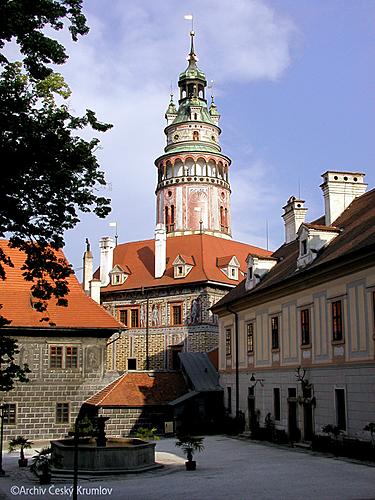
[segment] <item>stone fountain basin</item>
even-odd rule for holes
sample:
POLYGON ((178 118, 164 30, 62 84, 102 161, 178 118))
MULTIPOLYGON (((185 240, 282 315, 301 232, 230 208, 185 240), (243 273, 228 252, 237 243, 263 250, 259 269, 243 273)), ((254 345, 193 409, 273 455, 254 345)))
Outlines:
MULTIPOLYGON (((132 472, 138 472, 152 468, 159 467, 155 462, 155 444, 135 438, 108 438, 107 442, 107 446, 97 446, 95 439, 89 438, 79 439, 78 450, 78 472, 110 474, 132 472)), ((74 467, 74 440, 70 438, 51 441, 51 453, 53 468, 55 472, 72 472, 74 467)))

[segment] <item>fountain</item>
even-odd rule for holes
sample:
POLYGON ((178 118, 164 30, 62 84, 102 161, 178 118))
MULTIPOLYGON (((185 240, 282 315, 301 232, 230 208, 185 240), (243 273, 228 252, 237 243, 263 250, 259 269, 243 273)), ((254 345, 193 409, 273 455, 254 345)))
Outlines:
MULTIPOLYGON (((108 417, 97 417, 96 421, 97 425, 97 438, 80 438, 78 442, 78 469, 80 474, 117 474, 144 471, 159 467, 155 462, 155 443, 151 443, 137 438, 107 438, 105 432, 105 423, 108 417)), ((51 454, 53 470, 54 473, 73 473, 74 467, 74 456, 75 444, 73 438, 68 438, 51 441, 51 454)))

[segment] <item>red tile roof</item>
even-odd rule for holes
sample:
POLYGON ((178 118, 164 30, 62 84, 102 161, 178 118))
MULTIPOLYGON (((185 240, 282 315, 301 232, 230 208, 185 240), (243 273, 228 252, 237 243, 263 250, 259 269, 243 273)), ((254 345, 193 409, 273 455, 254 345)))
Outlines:
MULTIPOLYGON (((116 320, 99 305, 86 295, 83 291, 75 276, 71 275, 68 279, 69 292, 67 296, 68 302, 68 307, 59 306, 55 305, 56 300, 50 300, 47 312, 41 313, 32 308, 31 282, 25 281, 23 277, 21 268, 25 261, 25 254, 17 249, 9 248, 7 240, 0 240, 0 247, 11 260, 15 267, 4 266, 7 277, 4 281, 0 279, 0 303, 2 307, 0 314, 12 322, 6 329, 19 328, 51 328, 48 322, 40 322, 41 318, 47 315, 55 325, 52 329, 66 328, 81 329, 109 329, 113 332, 122 326, 116 320)), ((66 258, 60 250, 59 257, 66 258)))
POLYGON ((133 372, 125 374, 85 401, 85 403, 101 407, 127 407, 162 406, 167 404, 177 398, 188 392, 188 389, 181 373, 153 372, 148 373, 144 372, 133 372))
MULTIPOLYGON (((271 256, 272 252, 250 245, 232 240, 203 234, 171 237, 167 238, 167 265, 164 274, 161 278, 154 278, 154 239, 120 244, 115 248, 113 265, 119 264, 123 267, 127 265, 131 273, 123 285, 112 285, 102 288, 102 292, 120 290, 128 290, 143 287, 150 287, 209 281, 219 282, 225 284, 236 285, 244 277, 240 275, 238 281, 230 279, 219 269, 216 259, 235 255, 240 263, 240 268, 244 273, 246 269, 246 259, 249 253, 255 254, 261 257, 271 256), (194 259, 194 266, 187 276, 176 280, 174 276, 174 270, 172 264, 178 255, 189 256, 194 259)), ((94 277, 99 277, 97 271, 94 277)))

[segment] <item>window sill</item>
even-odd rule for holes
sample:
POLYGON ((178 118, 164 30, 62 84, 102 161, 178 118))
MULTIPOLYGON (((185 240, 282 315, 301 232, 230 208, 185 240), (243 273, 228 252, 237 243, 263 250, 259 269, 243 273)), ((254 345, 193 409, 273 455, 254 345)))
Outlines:
POLYGON ((310 343, 308 344, 301 344, 300 347, 302 349, 310 349, 312 348, 312 344, 310 343))
POLYGON ((276 347, 278 348, 272 348, 271 351, 273 353, 279 353, 280 351, 280 347, 276 347))

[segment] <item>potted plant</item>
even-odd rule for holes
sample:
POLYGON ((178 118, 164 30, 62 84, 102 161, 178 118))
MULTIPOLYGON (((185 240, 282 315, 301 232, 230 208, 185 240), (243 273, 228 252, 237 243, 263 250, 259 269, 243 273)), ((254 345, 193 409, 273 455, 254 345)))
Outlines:
POLYGON ((343 433, 341 429, 337 426, 335 426, 331 424, 327 424, 327 425, 322 427, 322 432, 323 432, 330 435, 331 436, 333 446, 333 451, 335 455, 339 455, 339 444, 338 440, 339 436, 343 433))
POLYGON ((19 448, 20 450, 20 458, 18 462, 19 463, 19 467, 27 467, 28 463, 28 461, 25 457, 24 452, 25 449, 30 448, 33 443, 24 437, 22 436, 16 436, 18 437, 12 439, 9 443, 9 453, 10 453, 19 448))
POLYGON ((38 451, 36 449, 37 455, 33 456, 32 459, 33 461, 29 469, 39 478, 40 484, 50 484, 51 480, 51 470, 50 466, 51 456, 51 447, 41 449, 43 450, 38 451))
POLYGON ((371 438, 371 443, 373 448, 375 448, 375 424, 374 422, 370 422, 365 426, 363 430, 366 431, 370 432, 371 438))
POLYGON ((193 460, 193 455, 197 452, 201 452, 204 448, 203 441, 204 437, 200 437, 185 435, 187 436, 179 436, 175 446, 181 447, 186 456, 187 460, 185 463, 186 470, 196 470, 196 461, 193 460))

